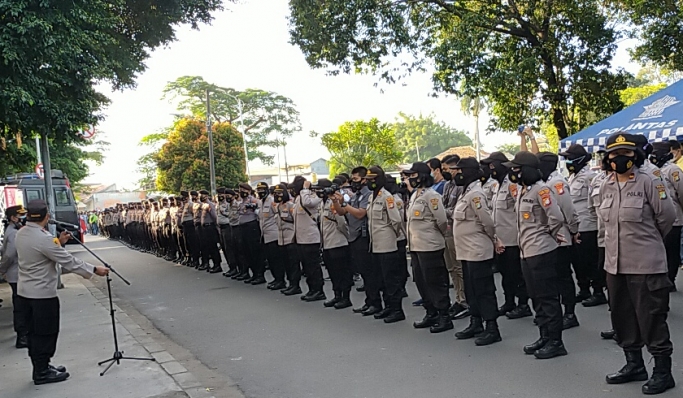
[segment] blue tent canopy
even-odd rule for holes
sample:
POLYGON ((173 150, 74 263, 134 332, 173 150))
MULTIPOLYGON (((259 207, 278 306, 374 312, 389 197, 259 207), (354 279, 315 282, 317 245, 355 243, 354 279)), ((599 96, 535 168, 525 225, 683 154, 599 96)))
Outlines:
POLYGON ((633 134, 641 134, 646 136, 650 142, 655 142, 675 139, 683 141, 683 79, 669 86, 625 109, 565 139, 560 142, 560 151, 566 150, 571 144, 577 143, 582 145, 590 152, 596 152, 603 148, 608 137, 616 132, 623 131, 633 134))

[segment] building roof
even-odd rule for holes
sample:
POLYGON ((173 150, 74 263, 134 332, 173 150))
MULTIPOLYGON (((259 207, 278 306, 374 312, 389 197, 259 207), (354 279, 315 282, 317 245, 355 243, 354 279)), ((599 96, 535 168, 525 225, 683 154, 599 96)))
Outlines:
MULTIPOLYGON (((471 146, 460 146, 456 147, 452 147, 441 153, 433 157, 440 159, 444 159, 443 158, 448 155, 457 155, 461 158, 472 157, 476 158, 476 149, 471 146)), ((480 150, 481 158, 485 158, 489 156, 489 153, 482 150, 480 150)))

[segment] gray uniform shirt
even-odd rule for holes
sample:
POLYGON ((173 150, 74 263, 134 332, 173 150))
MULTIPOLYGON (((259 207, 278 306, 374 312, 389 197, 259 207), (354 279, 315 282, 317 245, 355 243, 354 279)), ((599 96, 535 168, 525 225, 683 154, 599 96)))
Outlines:
POLYGON ((551 252, 558 247, 557 236, 561 231, 564 224, 564 217, 557 202, 552 193, 545 183, 540 181, 529 187, 523 187, 518 196, 517 203, 517 221, 519 232, 519 240, 520 254, 523 259, 551 252))
POLYGON ((349 237, 348 226, 345 217, 338 215, 331 206, 332 202, 329 198, 324 204, 321 201, 321 218, 322 244, 323 250, 336 248, 346 246, 348 246, 348 235, 349 237))
POLYGON ((289 202, 283 203, 277 206, 275 210, 276 220, 278 227, 278 246, 284 246, 293 243, 294 239, 294 205, 291 201, 289 202))
POLYGON ((55 237, 35 223, 27 223, 27 225, 19 230, 16 237, 16 248, 19 258, 18 295, 25 298, 38 299, 44 299, 57 297, 57 285, 58 279, 57 264, 61 265, 63 269, 89 279, 95 273, 95 267, 72 255, 61 246, 55 237))
POLYGON ((198 203, 193 203, 192 209, 193 217, 193 221, 195 225, 203 223, 202 222, 202 203, 200 202, 196 202, 198 203))
POLYGON ((594 209, 590 206, 588 201, 590 184, 596 173, 592 171, 586 166, 577 173, 570 176, 569 180, 570 192, 573 204, 579 218, 579 232, 597 231, 597 214, 594 209))
POLYGON ((189 200, 184 204, 182 213, 181 217, 182 223, 186 222, 193 221, 193 203, 191 199, 187 199, 189 200))
POLYGON ((489 178, 481 187, 486 197, 488 206, 491 206, 493 201, 493 197, 498 190, 498 188, 499 184, 497 180, 493 178, 489 178))
POLYGON ((547 184, 557 202, 564 217, 565 224, 561 232, 565 237, 567 242, 560 243, 560 247, 567 246, 572 246, 572 241, 571 236, 577 233, 579 227, 578 216, 573 205, 573 202, 570 195, 570 188, 566 180, 558 171, 554 171, 550 176, 547 182, 547 184))
POLYGON ((396 207, 399 211, 401 219, 401 230, 398 237, 398 241, 406 240, 406 234, 405 211, 405 205, 403 200, 400 194, 393 195, 396 205, 396 207))
MULTIPOLYGON (((349 242, 353 242, 362 235, 362 230, 367 227, 367 216, 361 218, 357 218, 350 214, 345 215, 349 226, 349 242)), ((358 209, 366 209, 372 192, 367 187, 363 186, 361 190, 355 193, 348 203, 348 205, 358 209)))
POLYGON ((223 201, 219 202, 217 208, 217 220, 219 225, 226 225, 230 224, 230 207, 227 201, 223 200, 223 201))
POLYGON ((601 219, 599 211, 600 203, 600 191, 602 183, 606 179, 607 175, 605 171, 599 171, 596 175, 591 182, 590 189, 589 203, 595 210, 598 215, 598 235, 597 233, 598 247, 605 248, 605 243, 604 239, 605 235, 604 221, 601 219))
POLYGON ((372 195, 368 204, 367 210, 368 218, 368 227, 370 238, 370 251, 373 253, 389 253, 398 250, 397 241, 400 236, 402 224, 401 214, 396 204, 395 199, 386 189, 382 188, 378 192, 376 196, 372 195))
POLYGON ((216 208, 215 204, 209 200, 202 204, 201 211, 201 221, 202 225, 211 224, 216 225, 217 221, 217 217, 216 208))
POLYGON ((654 181, 650 176, 634 167, 628 181, 620 184, 613 172, 603 183, 600 193, 600 215, 605 224, 605 271, 613 275, 620 274, 667 274, 666 252, 663 241, 665 237, 671 229, 675 218, 675 211, 671 200, 668 199, 664 181, 654 181))
POLYGON ((272 206, 274 202, 272 195, 268 195, 262 202, 259 213, 259 219, 262 238, 264 243, 269 243, 278 240, 278 228, 274 212, 272 206))
POLYGON ((427 188, 414 192, 411 197, 407 215, 407 225, 408 243, 411 251, 416 252, 424 252, 437 251, 445 248, 445 236, 448 231, 448 224, 446 215, 441 196, 431 188, 427 188))
POLYGON ((239 202, 235 199, 234 198, 232 202, 228 204, 229 208, 229 222, 231 226, 237 226, 239 225, 240 213, 239 206, 240 202, 239 202))
POLYGON ((494 223, 497 237, 501 240, 502 244, 507 247, 514 247, 518 246, 518 238, 517 215, 515 207, 516 199, 520 189, 518 185, 509 181, 508 177, 505 177, 495 193, 492 206, 494 223))
POLYGON ((487 198, 480 181, 474 181, 467 187, 456 205, 454 215, 454 226, 453 231, 457 260, 474 261, 483 261, 492 259, 494 255, 495 227, 490 211, 487 198))
POLYGON ((255 209, 250 209, 245 206, 250 203, 258 205, 258 201, 252 196, 248 196, 248 197, 241 200, 238 203, 239 225, 245 224, 249 222, 255 221, 258 219, 258 215, 255 209))
POLYGON ((317 223, 318 219, 318 207, 323 200, 309 189, 303 189, 296 198, 294 204, 295 208, 294 213, 295 239, 297 244, 320 244, 320 234, 317 223))
POLYGON ((18 256, 16 248, 16 235, 18 231, 17 227, 14 224, 10 223, 5 231, 2 244, 0 263, 0 275, 4 273, 8 283, 17 283, 18 279, 18 268, 19 264, 18 260, 18 256))
POLYGON ((676 226, 683 226, 683 171, 679 166, 672 162, 667 162, 661 169, 663 177, 666 183, 669 195, 671 196, 676 214, 676 219, 673 225, 676 226))
POLYGON ((448 222, 448 230, 445 236, 447 238, 453 238, 453 213, 457 202, 459 198, 463 192, 463 188, 456 185, 454 179, 446 183, 443 193, 442 197, 448 222))

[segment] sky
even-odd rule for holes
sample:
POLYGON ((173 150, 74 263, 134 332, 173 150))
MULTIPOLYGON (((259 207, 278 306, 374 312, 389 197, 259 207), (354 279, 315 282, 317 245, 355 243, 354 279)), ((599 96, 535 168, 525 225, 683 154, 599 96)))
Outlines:
MULTIPOLYGON (((181 76, 196 75, 216 85, 238 89, 255 88, 276 92, 292 99, 300 113, 302 132, 288 140, 287 159, 289 164, 304 164, 329 155, 318 139, 309 138, 309 131, 324 133, 336 130, 345 121, 375 118, 392 123, 400 112, 416 115, 434 114, 436 118, 456 128, 470 132, 474 131, 474 119, 461 113, 459 101, 454 96, 434 98, 430 74, 413 74, 401 85, 382 85, 382 89, 375 87, 378 77, 366 75, 326 76, 325 71, 310 69, 299 48, 289 44, 287 0, 258 1, 227 5, 228 10, 216 14, 212 25, 202 25, 198 31, 185 27, 177 28, 177 41, 167 47, 154 51, 146 63, 148 69, 138 77, 136 88, 113 92, 109 86, 100 86, 100 90, 110 98, 111 103, 104 111, 105 120, 98 125, 99 139, 111 142, 102 166, 90 165, 91 174, 83 183, 117 184, 118 188, 134 189, 140 176, 136 171, 138 158, 149 152, 149 148, 137 145, 141 138, 171 125, 177 112, 175 104, 161 98, 165 85, 181 76)), ((491 152, 500 144, 518 142, 518 137, 510 131, 481 135, 482 149, 491 152)), ((629 61, 625 42, 619 49, 614 64, 635 73, 638 67, 629 61)), ((250 162, 251 172, 266 168, 258 162, 250 162)), ((480 120, 480 131, 484 131, 489 121, 485 114, 480 120)), ((274 149, 265 152, 276 154, 274 149)))

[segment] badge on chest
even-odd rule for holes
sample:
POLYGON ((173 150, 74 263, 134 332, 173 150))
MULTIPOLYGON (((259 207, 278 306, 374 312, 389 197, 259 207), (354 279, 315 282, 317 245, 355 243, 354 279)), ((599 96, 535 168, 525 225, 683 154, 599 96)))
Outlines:
POLYGON ((440 199, 438 198, 434 198, 430 200, 431 206, 433 210, 438 210, 439 206, 439 203, 440 199))

